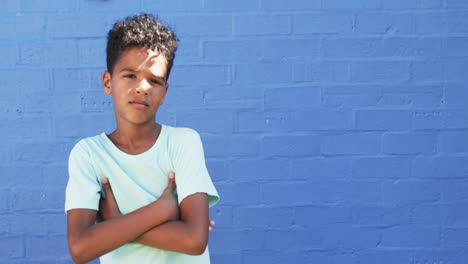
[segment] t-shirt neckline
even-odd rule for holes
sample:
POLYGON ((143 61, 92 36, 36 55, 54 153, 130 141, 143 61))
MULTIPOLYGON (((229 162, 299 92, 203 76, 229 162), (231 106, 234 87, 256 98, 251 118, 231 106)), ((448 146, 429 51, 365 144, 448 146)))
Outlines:
POLYGON ((116 146, 104 131, 101 135, 109 146, 113 152, 117 153, 120 155, 125 156, 131 158, 139 158, 144 156, 158 148, 158 147, 161 143, 162 139, 165 135, 166 130, 166 126, 162 124, 161 125, 161 130, 158 137, 153 145, 147 150, 146 151, 139 154, 130 154, 123 151, 116 146))

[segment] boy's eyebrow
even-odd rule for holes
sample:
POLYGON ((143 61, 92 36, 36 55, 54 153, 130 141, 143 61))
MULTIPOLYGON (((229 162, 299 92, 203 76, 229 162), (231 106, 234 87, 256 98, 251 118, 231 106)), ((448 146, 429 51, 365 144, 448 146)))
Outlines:
MULTIPOLYGON (((120 70, 120 72, 127 71, 133 72, 137 72, 136 70, 129 68, 124 68, 120 70)), ((155 78, 162 79, 165 83, 166 79, 164 76, 159 76, 155 75, 152 73, 150 74, 155 78)))

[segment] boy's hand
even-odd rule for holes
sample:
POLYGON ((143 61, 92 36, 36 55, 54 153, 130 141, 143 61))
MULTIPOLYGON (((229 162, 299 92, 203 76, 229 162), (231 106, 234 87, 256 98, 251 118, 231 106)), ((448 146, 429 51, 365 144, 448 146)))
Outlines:
POLYGON ((168 185, 167 186, 161 195, 159 199, 159 200, 165 204, 165 208, 167 208, 169 215, 169 220, 179 220, 179 208, 177 198, 175 194, 174 193, 175 188, 176 190, 175 176, 174 172, 170 172, 169 175, 168 185))
POLYGON ((101 179, 102 187, 106 198, 104 199, 101 197, 99 204, 99 209, 97 219, 98 223, 99 222, 105 221, 121 215, 117 204, 110 185, 109 179, 105 177, 101 179))

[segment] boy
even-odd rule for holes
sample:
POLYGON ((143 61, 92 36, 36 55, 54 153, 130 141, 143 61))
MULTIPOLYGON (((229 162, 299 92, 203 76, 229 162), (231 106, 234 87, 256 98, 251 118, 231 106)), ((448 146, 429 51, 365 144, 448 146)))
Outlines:
POLYGON ((69 249, 75 263, 84 263, 100 257, 101 263, 171 263, 184 264, 209 263, 209 255, 207 247, 209 224, 208 207, 215 204, 219 198, 206 169, 201 141, 196 131, 186 128, 176 128, 158 124, 155 120, 157 110, 163 102, 169 86, 167 82, 177 47, 177 38, 170 30, 150 14, 132 16, 115 24, 108 34, 107 53, 107 70, 102 76, 103 91, 112 96, 117 126, 116 130, 108 135, 104 134, 84 139, 77 143, 71 152, 69 162, 69 180, 67 185, 65 208, 67 215, 69 249), (100 200, 102 192, 106 198, 100 200))

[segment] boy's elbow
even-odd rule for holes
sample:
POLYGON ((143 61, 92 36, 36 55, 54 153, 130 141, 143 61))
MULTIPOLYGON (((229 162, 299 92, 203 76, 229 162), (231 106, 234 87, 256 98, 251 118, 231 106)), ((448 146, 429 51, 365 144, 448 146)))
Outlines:
POLYGON ((75 242, 76 243, 70 243, 69 246, 70 255, 71 255, 73 261, 77 264, 86 263, 86 261, 84 258, 84 254, 85 250, 83 248, 80 244, 75 242))
POLYGON ((206 249, 208 242, 208 236, 202 235, 198 235, 200 236, 193 237, 190 239, 189 244, 188 250, 187 254, 194 255, 200 255, 204 253, 206 249))

